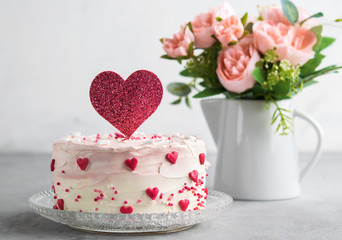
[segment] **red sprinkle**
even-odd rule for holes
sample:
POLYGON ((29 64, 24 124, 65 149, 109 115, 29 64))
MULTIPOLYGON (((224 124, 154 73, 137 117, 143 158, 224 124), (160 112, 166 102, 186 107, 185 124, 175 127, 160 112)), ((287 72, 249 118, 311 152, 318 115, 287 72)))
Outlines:
POLYGON ((57 199, 57 196, 54 196, 54 199, 57 199))
POLYGON ((200 153, 199 156, 199 160, 201 165, 204 165, 205 161, 205 154, 204 153, 200 153))
POLYGON ((82 197, 79 195, 76 197, 79 199, 82 197))
POLYGON ((52 159, 51 163, 50 164, 50 170, 53 171, 55 170, 55 159, 52 159))
POLYGON ((69 189, 65 189, 65 192, 69 192, 69 189))
POLYGON ((79 212, 84 212, 81 210, 79 210, 79 212))
POLYGON ((98 211, 100 209, 96 208, 95 207, 95 211, 98 211))
POLYGON ((125 204, 127 204, 129 202, 125 200, 124 203, 125 204))
POLYGON ((163 193, 160 193, 160 197, 158 198, 162 199, 163 197, 163 193))
POLYGON ((63 173, 64 175, 65 171, 63 169, 61 173, 63 173))
POLYGON ((143 202, 139 199, 136 201, 139 203, 143 202))
POLYGON ((111 200, 115 200, 114 196, 113 198, 112 196, 111 200))
POLYGON ((97 192, 97 189, 94 189, 94 192, 97 192))
POLYGON ((57 185, 60 185, 60 182, 57 182, 57 185))
POLYGON ((118 194, 118 191, 113 192, 116 194, 118 194))
POLYGON ((75 202, 78 202, 78 199, 76 197, 75 202))

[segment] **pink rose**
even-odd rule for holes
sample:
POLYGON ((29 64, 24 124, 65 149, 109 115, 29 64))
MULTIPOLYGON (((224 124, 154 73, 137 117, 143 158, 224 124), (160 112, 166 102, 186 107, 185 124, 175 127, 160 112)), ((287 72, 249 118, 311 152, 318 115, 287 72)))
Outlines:
POLYGON ((244 32, 244 28, 242 24, 240 19, 235 15, 229 16, 231 17, 226 18, 219 22, 215 23, 213 27, 216 38, 225 46, 232 42, 237 42, 238 38, 242 37, 244 32))
POLYGON ((212 15, 209 13, 203 13, 198 15, 197 15, 193 21, 191 22, 192 24, 193 32, 195 37, 195 41, 194 43, 195 47, 200 48, 208 48, 212 46, 215 42, 216 40, 211 36, 214 34, 212 29, 213 19, 212 15))
POLYGON ((188 54, 189 45, 193 42, 194 42, 194 36, 192 32, 191 32, 187 26, 184 31, 184 26, 181 26, 181 27, 180 31, 176 34, 174 34, 173 39, 164 38, 163 41, 163 48, 169 57, 176 58, 182 56, 187 56, 188 54))
POLYGON ((316 42, 316 37, 314 33, 309 30, 305 28, 300 28, 286 25, 281 22, 276 23, 271 21, 260 21, 255 23, 253 27, 254 43, 257 49, 264 54, 270 49, 277 48, 275 52, 279 55, 279 59, 286 59, 290 61, 292 65, 302 65, 314 56, 314 52, 312 49, 316 42))
POLYGON ((256 82, 252 74, 255 68, 255 64, 261 59, 258 53, 253 44, 253 36, 252 34, 245 37, 236 44, 237 45, 230 46, 221 51, 218 58, 218 64, 216 72, 221 83, 226 90, 236 93, 241 93, 253 87, 256 82))
POLYGON ((224 19, 236 13, 234 11, 228 3, 224 3, 226 4, 221 5, 215 9, 211 9, 208 13, 203 13, 196 16, 192 22, 191 22, 195 39, 194 45, 198 48, 209 48, 217 41, 211 36, 214 35, 213 25, 216 21, 216 17, 218 17, 224 19))
MULTIPOLYGON (((284 24, 288 25, 292 25, 285 16, 283 12, 281 7, 278 7, 274 6, 272 7, 267 7, 262 9, 261 14, 263 20, 269 20, 275 22, 281 22, 284 24)), ((296 25, 300 26, 297 24, 304 20, 311 16, 305 9, 301 8, 297 8, 298 12, 298 20, 296 25)), ((314 19, 309 19, 301 26, 310 29, 311 27, 319 25, 318 21, 314 19)))

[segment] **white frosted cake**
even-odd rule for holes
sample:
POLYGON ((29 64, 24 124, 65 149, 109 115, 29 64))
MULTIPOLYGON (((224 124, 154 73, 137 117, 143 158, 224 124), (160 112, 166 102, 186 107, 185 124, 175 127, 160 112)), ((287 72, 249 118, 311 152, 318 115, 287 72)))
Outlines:
POLYGON ((206 177, 206 170, 209 164, 205 159, 206 153, 204 142, 195 136, 171 135, 173 136, 135 134, 129 139, 125 139, 123 135, 116 133, 103 135, 83 136, 75 134, 56 141, 53 145, 53 153, 50 167, 53 175, 53 188, 55 192, 55 209, 74 211, 112 213, 154 213, 188 211, 204 209, 208 192, 205 187, 206 177))

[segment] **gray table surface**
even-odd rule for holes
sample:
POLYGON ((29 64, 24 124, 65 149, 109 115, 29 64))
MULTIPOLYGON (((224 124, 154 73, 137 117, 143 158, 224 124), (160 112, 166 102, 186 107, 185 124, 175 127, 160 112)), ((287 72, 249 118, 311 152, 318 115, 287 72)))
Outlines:
MULTIPOLYGON (((51 187, 51 174, 49 170, 50 158, 49 154, 0 154, 0 239, 138 239, 211 239, 287 239, 342 239, 342 153, 325 153, 314 168, 303 181, 301 196, 292 200, 263 202, 235 201, 232 206, 215 219, 195 226, 185 231, 175 233, 154 235, 115 235, 87 233, 74 230, 64 225, 45 219, 34 212, 28 205, 28 198, 33 194, 51 187)), ((301 154, 302 159, 307 159, 309 155, 301 154)))

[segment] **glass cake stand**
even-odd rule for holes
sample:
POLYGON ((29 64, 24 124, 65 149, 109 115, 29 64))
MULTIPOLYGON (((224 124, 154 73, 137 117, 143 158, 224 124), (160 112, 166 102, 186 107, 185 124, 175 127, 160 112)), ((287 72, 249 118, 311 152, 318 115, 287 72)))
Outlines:
POLYGON ((52 208, 54 204, 53 191, 50 190, 37 193, 33 195, 29 198, 29 204, 37 213, 46 218, 59 223, 65 224, 75 229, 94 232, 121 233, 151 233, 155 232, 162 233, 178 231, 190 228, 194 225, 208 220, 217 216, 233 202, 233 198, 224 193, 210 189, 206 204, 206 208, 202 210, 182 212, 166 213, 124 214, 100 213, 77 212, 56 210, 52 208))

